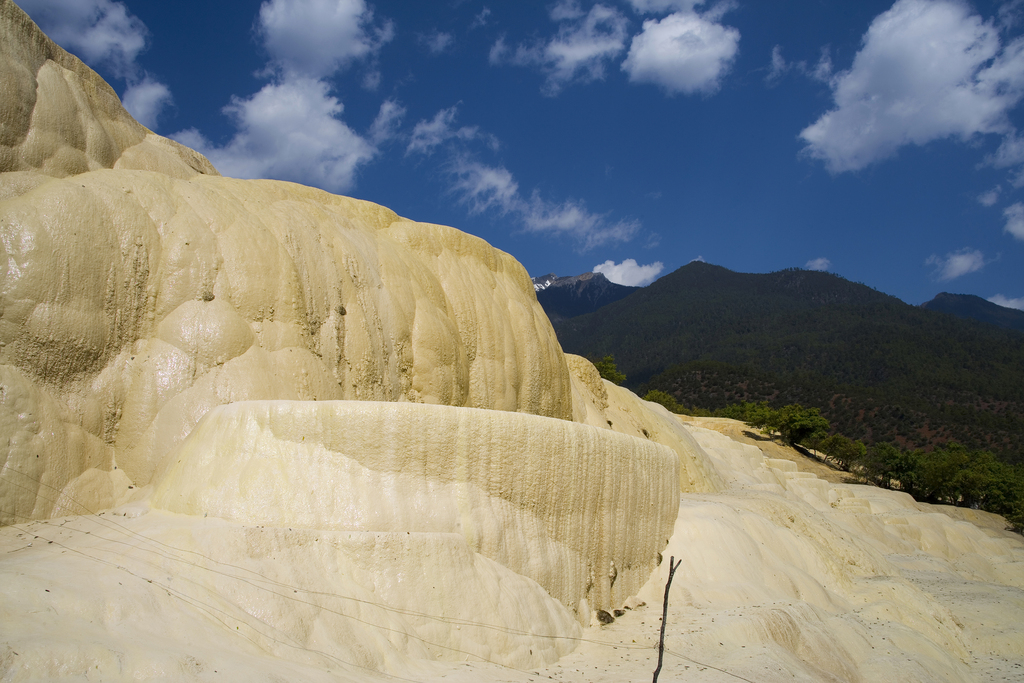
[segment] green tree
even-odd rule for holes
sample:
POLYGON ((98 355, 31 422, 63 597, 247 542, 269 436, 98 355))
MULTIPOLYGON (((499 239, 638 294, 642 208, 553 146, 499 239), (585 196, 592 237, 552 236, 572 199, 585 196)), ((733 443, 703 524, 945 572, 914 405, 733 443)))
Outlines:
POLYGON ((750 403, 744 403, 745 417, 741 418, 752 427, 758 429, 764 433, 770 434, 778 429, 778 411, 773 410, 765 400, 756 404, 750 403))
POLYGON ((840 434, 834 434, 825 438, 819 443, 817 448, 825 454, 826 458, 835 462, 837 466, 846 471, 850 471, 851 467, 863 460, 866 454, 866 446, 860 441, 854 441, 840 434))
POLYGON ((595 366, 600 373, 601 377, 617 385, 621 385, 626 380, 626 376, 618 371, 614 359, 613 355, 607 355, 600 360, 594 362, 595 366))
POLYGON ((827 436, 830 426, 829 422, 821 416, 818 408, 805 408, 798 404, 790 404, 779 410, 776 417, 768 426, 774 426, 780 434, 784 441, 792 445, 798 444, 815 445, 827 436))
POLYGON ((905 451, 889 443, 884 442, 873 444, 864 461, 865 478, 881 487, 904 491, 916 497, 919 493, 918 482, 920 478, 919 466, 923 454, 919 451, 905 451))

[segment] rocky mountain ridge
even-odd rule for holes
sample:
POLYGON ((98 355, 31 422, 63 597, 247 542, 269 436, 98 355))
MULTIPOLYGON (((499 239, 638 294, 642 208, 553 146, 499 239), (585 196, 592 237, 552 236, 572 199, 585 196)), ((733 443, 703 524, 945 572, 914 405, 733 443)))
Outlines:
POLYGON ((942 292, 929 301, 921 304, 921 308, 928 310, 946 313, 965 319, 970 319, 1013 330, 1024 332, 1024 311, 999 305, 974 295, 942 292))
POLYGON ((559 277, 552 273, 547 275, 532 278, 538 301, 553 322, 585 314, 626 297, 640 288, 621 285, 612 282, 602 273, 589 272, 575 276, 559 277))

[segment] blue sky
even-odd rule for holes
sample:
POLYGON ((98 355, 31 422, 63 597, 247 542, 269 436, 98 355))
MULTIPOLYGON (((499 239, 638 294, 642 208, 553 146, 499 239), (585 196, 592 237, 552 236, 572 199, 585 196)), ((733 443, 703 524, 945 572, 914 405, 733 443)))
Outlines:
POLYGON ((135 0, 15 0, 59 43, 101 72, 144 125, 204 152, 224 175, 292 180, 380 203, 412 219, 456 226, 516 256, 531 274, 573 275, 596 269, 625 284, 644 284, 697 258, 742 272, 766 272, 791 267, 825 269, 917 304, 942 291, 968 293, 1024 309, 1024 0, 967 3, 954 0, 720 0, 490 1, 470 0, 241 0, 156 2, 135 0))

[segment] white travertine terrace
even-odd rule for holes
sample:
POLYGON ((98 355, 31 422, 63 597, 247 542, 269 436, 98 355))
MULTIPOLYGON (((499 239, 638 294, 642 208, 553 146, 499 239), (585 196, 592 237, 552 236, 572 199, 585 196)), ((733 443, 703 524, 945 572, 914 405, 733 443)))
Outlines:
POLYGON ((310 402, 273 401, 231 404, 213 409, 170 457, 152 498, 152 506, 194 516, 208 515, 248 524, 344 531, 462 534, 471 550, 536 581, 553 597, 574 610, 581 601, 604 608, 622 604, 645 584, 671 532, 678 510, 677 455, 673 450, 646 440, 561 420, 515 413, 417 404, 350 401, 310 402))
POLYGON ((826 482, 646 402, 603 380, 588 361, 562 352, 523 268, 511 256, 453 228, 412 222, 380 206, 288 183, 222 178, 203 156, 145 130, 124 111, 108 84, 44 35, 10 0, 0 0, 0 435, 0 626, 0 680, 235 680, 239 681, 500 680, 622 681, 650 677, 668 555, 683 559, 672 589, 664 680, 869 681, 966 683, 1020 678, 1024 665, 1024 543, 993 514, 920 505, 904 494, 826 482), (611 626, 594 627, 595 610, 632 607, 611 626))

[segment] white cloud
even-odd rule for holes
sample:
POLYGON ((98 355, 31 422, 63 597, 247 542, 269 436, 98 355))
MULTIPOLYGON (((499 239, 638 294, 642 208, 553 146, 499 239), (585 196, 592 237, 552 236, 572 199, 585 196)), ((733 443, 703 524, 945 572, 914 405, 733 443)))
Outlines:
POLYGON ((517 218, 525 231, 569 238, 583 251, 606 244, 621 243, 631 239, 640 231, 640 222, 633 220, 611 222, 603 215, 591 213, 582 201, 570 200, 559 203, 543 200, 536 191, 528 198, 523 197, 512 174, 503 167, 490 166, 461 157, 452 164, 451 171, 455 179, 452 189, 474 214, 494 210, 504 215, 511 214, 517 218))
POLYGON ((999 294, 989 298, 988 301, 1004 307, 1024 310, 1024 297, 1018 298, 1009 298, 999 294))
POLYGON ((46 32, 49 37, 93 67, 106 66, 118 77, 131 77, 137 72, 136 58, 145 49, 148 30, 142 21, 130 14, 123 3, 110 0, 18 0, 17 4, 46 32))
POLYGON ((698 255, 698 256, 692 259, 691 259, 690 263, 698 262, 703 263, 707 263, 702 255, 698 255))
POLYGON ((234 97, 224 110, 234 121, 238 132, 225 146, 214 146, 193 128, 170 137, 205 154, 224 175, 242 178, 275 178, 305 183, 335 192, 345 191, 352 186, 357 168, 375 157, 376 148, 337 118, 343 111, 342 103, 329 94, 329 86, 321 80, 297 79, 277 84, 269 84, 248 99, 234 97))
POLYGON ((943 258, 934 254, 926 260, 924 264, 935 266, 935 273, 937 278, 942 281, 948 281, 982 269, 985 265, 984 257, 981 251, 965 248, 956 252, 950 253, 943 258))
POLYGON ((817 271, 829 271, 832 265, 828 258, 821 257, 821 258, 812 259, 805 264, 805 268, 808 270, 817 271))
POLYGON ((451 47, 454 41, 453 35, 447 32, 435 31, 435 32, 418 36, 417 41, 426 48, 430 54, 435 55, 441 54, 451 47))
POLYGON ((1010 180, 1011 185, 1016 188, 1024 187, 1024 136, 1020 136, 1015 133, 1006 136, 995 153, 986 159, 986 164, 998 168, 1008 168, 1016 166, 1020 167, 1017 172, 1010 180))
POLYGON ((563 1, 555 5, 551 12, 552 19, 559 22, 559 31, 549 41, 517 46, 514 51, 500 38, 491 49, 489 57, 491 64, 498 65, 506 63, 521 66, 538 67, 547 76, 541 91, 546 95, 555 96, 566 86, 574 82, 588 82, 604 79, 606 63, 625 49, 627 18, 615 9, 601 4, 593 6, 585 15, 576 3, 563 1))
POLYGON ((480 136, 478 126, 467 126, 455 129, 454 124, 458 108, 454 106, 450 108, 439 110, 432 120, 422 120, 416 124, 412 132, 410 141, 406 150, 406 154, 418 153, 429 154, 438 146, 451 139, 471 140, 480 136))
POLYGON ((384 101, 366 136, 356 133, 341 118, 343 107, 325 78, 361 59, 368 63, 362 84, 372 90, 380 84, 380 73, 374 61, 382 46, 392 39, 394 31, 391 21, 375 24, 373 13, 363 0, 267 0, 261 4, 256 27, 271 60, 261 74, 273 80, 250 97, 233 96, 223 111, 235 122, 236 134, 224 145, 215 145, 194 128, 170 136, 206 155, 223 174, 243 178, 270 178, 299 182, 340 193, 353 187, 357 170, 380 153, 377 146, 395 137, 405 109, 393 99, 384 101))
POLYGON ((1024 203, 1018 202, 1004 209, 1003 215, 1007 219, 1004 230, 1018 239, 1024 240, 1024 203))
POLYGON ((619 264, 615 264, 612 260, 608 260, 603 263, 593 267, 593 272, 604 274, 607 279, 614 283, 627 286, 645 286, 654 281, 665 267, 661 261, 641 266, 633 259, 625 259, 619 264))
POLYGON ((138 121, 151 130, 156 130, 158 119, 165 109, 173 104, 173 98, 168 87, 147 75, 142 81, 128 87, 125 91, 122 100, 124 108, 138 121))
POLYGON ((495 209, 504 214, 518 209, 522 201, 519 195, 518 186, 511 173, 506 168, 488 166, 475 161, 460 159, 453 165, 453 173, 456 178, 453 189, 469 207, 472 213, 481 213, 490 209, 495 209))
POLYGON ((580 200, 568 200, 561 203, 554 203, 543 200, 535 193, 520 210, 523 223, 527 231, 568 237, 576 242, 582 252, 602 245, 626 242, 632 239, 640 230, 640 223, 635 220, 628 220, 609 222, 604 215, 595 214, 587 210, 585 203, 580 200))
POLYGON ((984 206, 990 207, 996 204, 1001 192, 1001 186, 997 186, 994 188, 977 196, 977 201, 984 206))
POLYGON ((972 13, 968 5, 956 0, 898 0, 891 8, 874 19, 850 70, 836 74, 831 82, 835 107, 801 132, 800 136, 807 144, 805 150, 811 157, 823 160, 833 174, 862 168, 893 155, 900 147, 955 136, 965 139, 979 133, 1012 133, 1006 114, 1024 96, 1024 39, 1018 39, 1001 49, 998 28, 972 13))
POLYGON ((627 57, 621 66, 632 82, 653 84, 662 87, 670 94, 713 93, 719 89, 721 79, 728 71, 738 51, 740 34, 737 29, 717 23, 713 18, 690 12, 677 12, 661 19, 644 21, 642 32, 633 38, 627 57))
POLYGON ((393 23, 386 21, 379 26, 373 26, 373 13, 363 0, 268 0, 260 6, 257 28, 274 65, 282 71, 287 78, 298 77, 321 78, 344 68, 355 61, 375 56, 383 45, 394 37, 393 23))

